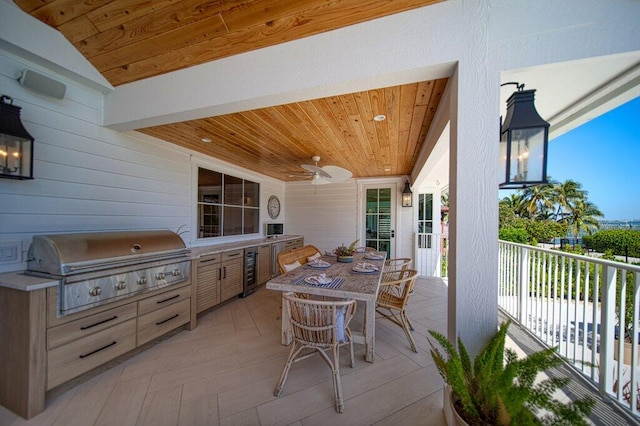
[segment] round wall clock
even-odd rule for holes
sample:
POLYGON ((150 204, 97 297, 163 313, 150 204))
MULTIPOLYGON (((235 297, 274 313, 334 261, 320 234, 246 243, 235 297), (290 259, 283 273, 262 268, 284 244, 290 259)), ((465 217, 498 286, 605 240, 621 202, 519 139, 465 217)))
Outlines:
POLYGON ((269 198, 267 207, 269 216, 273 219, 275 219, 279 216, 281 207, 280 202, 277 196, 273 195, 269 198))

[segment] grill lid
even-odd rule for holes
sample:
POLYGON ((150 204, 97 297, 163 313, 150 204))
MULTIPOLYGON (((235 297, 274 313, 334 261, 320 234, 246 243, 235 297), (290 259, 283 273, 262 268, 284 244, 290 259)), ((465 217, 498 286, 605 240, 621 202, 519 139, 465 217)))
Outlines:
POLYGON ((44 235, 34 236, 28 254, 27 271, 61 276, 88 271, 118 267, 138 263, 177 257, 189 253, 183 241, 176 233, 169 230, 154 230, 150 231, 134 231, 68 234, 44 235))

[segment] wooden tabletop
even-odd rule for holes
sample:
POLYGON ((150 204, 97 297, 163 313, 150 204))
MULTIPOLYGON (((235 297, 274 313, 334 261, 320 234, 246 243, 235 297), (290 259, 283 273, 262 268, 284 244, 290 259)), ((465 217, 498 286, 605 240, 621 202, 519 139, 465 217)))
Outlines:
POLYGON ((273 290, 303 293, 367 301, 375 301, 387 252, 372 252, 375 254, 384 256, 379 260, 364 259, 365 253, 355 253, 353 263, 338 263, 335 256, 322 256, 321 259, 332 264, 326 268, 316 268, 306 265, 284 274, 275 277, 266 283, 266 287, 273 290), (336 288, 331 288, 311 285, 304 282, 304 277, 316 276, 324 272, 327 277, 335 279, 343 278, 345 280, 336 288), (357 264, 363 262, 371 263, 378 267, 378 271, 367 273, 354 272, 352 268, 357 264))

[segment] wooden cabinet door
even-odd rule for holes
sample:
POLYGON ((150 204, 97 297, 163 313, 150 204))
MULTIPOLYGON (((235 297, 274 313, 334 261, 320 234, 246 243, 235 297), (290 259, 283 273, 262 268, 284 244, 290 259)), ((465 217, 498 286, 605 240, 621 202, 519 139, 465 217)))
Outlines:
POLYGON ((196 313, 199 313, 220 303, 221 299, 220 294, 221 280, 221 273, 220 256, 210 257, 212 258, 201 259, 198 264, 196 282, 196 313))
POLYGON ((243 289, 243 260, 241 257, 225 261, 221 263, 222 269, 221 294, 221 301, 225 301, 242 293, 243 289))
POLYGON ((271 275, 271 244, 266 244, 258 247, 258 272, 257 274, 258 280, 257 284, 260 285, 265 283, 270 279, 271 275))

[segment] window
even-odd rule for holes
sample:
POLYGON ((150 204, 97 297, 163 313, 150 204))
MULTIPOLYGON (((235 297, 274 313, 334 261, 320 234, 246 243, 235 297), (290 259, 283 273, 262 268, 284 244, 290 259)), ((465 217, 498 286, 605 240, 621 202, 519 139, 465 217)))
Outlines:
POLYGON ((259 184, 251 181, 203 168, 198 168, 198 238, 207 238, 258 233, 259 223, 259 184))
MULTIPOLYGON (((419 194, 418 219, 418 230, 419 234, 433 234, 433 194, 419 194)), ((419 248, 431 248, 433 235, 420 235, 419 242, 419 248)))

